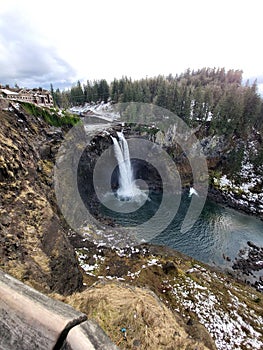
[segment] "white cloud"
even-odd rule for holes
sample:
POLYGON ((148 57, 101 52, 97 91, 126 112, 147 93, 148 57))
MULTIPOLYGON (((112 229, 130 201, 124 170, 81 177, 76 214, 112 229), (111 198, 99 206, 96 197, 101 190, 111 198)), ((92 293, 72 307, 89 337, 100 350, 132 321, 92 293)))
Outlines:
POLYGON ((29 75, 33 79, 50 79, 70 81, 78 79, 91 79, 102 78, 111 79, 125 75, 136 78, 161 74, 180 73, 189 67, 194 70, 205 66, 243 69, 245 77, 262 75, 261 32, 261 0, 255 0, 251 3, 233 0, 229 1, 188 0, 184 1, 168 0, 159 1, 139 0, 128 1, 118 0, 77 0, 69 2, 47 0, 37 7, 35 1, 27 0, 22 1, 9 0, 0 11, 0 48, 1 66, 6 67, 5 72, 6 79, 22 74, 24 78, 29 75), (7 28, 6 23, 7 19, 11 28, 7 28), (14 66, 11 72, 9 62, 14 66), (34 55, 35 59, 29 59, 34 55))
POLYGON ((70 80, 75 79, 75 71, 66 60, 59 55, 55 46, 39 33, 33 24, 28 21, 27 17, 22 15, 17 11, 7 11, 1 16, 0 27, 0 61, 1 71, 0 82, 12 85, 17 83, 21 86, 49 85, 51 83, 62 83, 65 79, 70 80))

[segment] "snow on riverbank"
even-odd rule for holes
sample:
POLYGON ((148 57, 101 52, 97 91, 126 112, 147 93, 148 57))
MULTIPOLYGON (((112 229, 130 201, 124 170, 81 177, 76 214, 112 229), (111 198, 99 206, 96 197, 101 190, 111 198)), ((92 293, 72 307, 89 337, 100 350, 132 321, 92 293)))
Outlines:
MULTIPOLYGON (((233 178, 231 179, 225 175, 223 175, 219 178, 213 177, 213 185, 226 195, 230 201, 238 207, 243 209, 253 214, 257 214, 263 217, 263 197, 262 182, 263 166, 257 167, 257 168, 250 162, 249 157, 249 152, 247 149, 245 150, 240 172, 237 175, 238 181, 233 178)), ((249 142, 248 146, 250 151, 252 149, 255 153, 257 151, 253 142, 249 142)))
POLYGON ((113 121, 118 119, 119 118, 119 114, 115 111, 113 110, 111 101, 106 103, 102 102, 97 104, 93 103, 87 103, 86 102, 84 106, 75 106, 69 109, 70 112, 74 114, 78 114, 80 116, 90 116, 95 117, 109 121, 113 121))

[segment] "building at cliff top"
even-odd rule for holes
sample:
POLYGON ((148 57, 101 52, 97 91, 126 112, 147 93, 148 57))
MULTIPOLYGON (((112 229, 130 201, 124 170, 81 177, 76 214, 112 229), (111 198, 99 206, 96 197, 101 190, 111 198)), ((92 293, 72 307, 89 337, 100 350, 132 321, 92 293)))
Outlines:
POLYGON ((40 106, 48 107, 52 107, 54 105, 53 103, 53 99, 51 94, 50 91, 41 88, 29 89, 20 89, 6 88, 8 87, 3 88, 2 89, 0 85, 0 98, 2 98, 15 101, 26 102, 34 103, 40 106))

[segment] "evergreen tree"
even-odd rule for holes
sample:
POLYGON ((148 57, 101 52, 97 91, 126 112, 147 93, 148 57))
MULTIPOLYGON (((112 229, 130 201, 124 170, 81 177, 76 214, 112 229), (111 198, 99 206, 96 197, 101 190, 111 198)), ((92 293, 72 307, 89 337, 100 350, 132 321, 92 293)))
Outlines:
POLYGON ((167 108, 168 103, 167 102, 167 98, 168 94, 167 93, 167 89, 166 82, 163 80, 159 85, 157 90, 157 94, 156 98, 154 102, 159 106, 165 108, 167 108))
POLYGON ((249 125, 254 125, 257 118, 258 119, 259 118, 262 104, 260 96, 257 93, 257 86, 255 81, 254 84, 250 87, 246 87, 244 95, 244 106, 243 119, 244 125, 251 124, 249 125))
POLYGON ((192 71, 189 69, 180 75, 173 76, 171 73, 166 77, 160 75, 155 77, 142 79, 134 81, 126 77, 119 79, 114 79, 110 86, 105 79, 97 81, 87 81, 83 88, 79 82, 66 93, 61 93, 59 90, 53 93, 54 102, 60 106, 64 106, 76 104, 81 104, 85 102, 93 103, 107 102, 110 97, 113 103, 134 101, 139 102, 154 103, 161 107, 169 109, 192 126, 195 126, 209 123, 209 128, 207 128, 211 134, 215 133, 228 136, 229 140, 233 136, 240 136, 244 138, 252 131, 254 127, 261 132, 263 131, 263 113, 262 100, 257 91, 257 85, 256 81, 252 86, 248 82, 246 86, 242 86, 242 71, 238 70, 231 70, 227 71, 223 68, 218 69, 214 68, 205 68, 192 71))
POLYGON ((53 90, 53 97, 55 106, 59 107, 59 108, 63 107, 61 105, 61 93, 58 87, 55 92, 53 90))
POLYGON ((70 106, 69 97, 69 93, 67 91, 63 91, 61 94, 61 105, 60 107, 64 109, 68 109, 70 106))
POLYGON ((113 102, 114 103, 118 103, 119 101, 119 94, 120 96, 119 87, 119 83, 116 78, 115 78, 111 85, 110 90, 110 95, 111 99, 113 102))
POLYGON ((92 82, 89 81, 88 80, 86 85, 84 85, 84 96, 85 102, 91 103, 92 101, 93 103, 93 91, 92 82))
POLYGON ((76 86, 74 86, 71 88, 70 95, 70 101, 72 105, 82 105, 84 103, 85 97, 84 92, 81 85, 80 81, 78 81, 76 86))
POLYGON ((98 97, 99 101, 107 103, 110 96, 109 87, 109 86, 106 80, 104 79, 102 80, 100 80, 98 84, 98 97))

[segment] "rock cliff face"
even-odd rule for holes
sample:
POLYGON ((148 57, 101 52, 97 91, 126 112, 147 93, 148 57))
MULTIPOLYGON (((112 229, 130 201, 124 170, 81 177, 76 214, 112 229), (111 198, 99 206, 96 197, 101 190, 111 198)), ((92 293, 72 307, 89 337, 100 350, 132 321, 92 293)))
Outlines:
MULTIPOLYGON (((63 130, 49 126, 39 117, 30 115, 19 105, 3 105, 0 101, 0 243, 0 267, 20 280, 45 293, 71 304, 97 321, 115 343, 124 349, 166 349, 178 347, 188 349, 261 349, 263 345, 262 330, 262 294, 251 288, 209 267, 179 253, 163 247, 144 245, 119 249, 97 246, 68 229, 56 205, 53 183, 53 173, 54 157, 63 139, 63 130), (127 330, 127 334, 119 330, 123 328, 127 330), (80 289, 86 285, 85 290, 80 289)), ((89 206, 89 210, 96 212, 97 203, 89 179, 92 175, 92 168, 100 155, 111 143, 110 137, 106 133, 95 136, 92 145, 83 152, 83 158, 79 165, 79 189, 83 191, 82 198, 89 206)), ((209 168, 213 171, 219 167, 225 150, 218 140, 210 139, 206 144, 209 168)), ((164 146, 169 154, 177 158, 183 186, 190 186, 189 165, 179 149, 165 141, 164 146)), ((144 164, 144 173, 148 173, 149 184, 155 184, 157 190, 161 185, 156 175, 144 164)), ((153 141, 153 134, 145 132, 137 134, 153 141)), ((128 128, 126 134, 132 136, 137 132, 128 128)))
MULTIPOLYGON (((235 135, 231 140, 224 135, 209 135, 206 129, 208 125, 202 125, 193 131, 199 140, 203 153, 206 159, 209 176, 209 196, 214 200, 234 208, 259 217, 263 220, 263 173, 262 158, 263 140, 261 135, 255 130, 250 134, 246 140, 241 139, 239 135, 235 135)), ((192 170, 186 156, 177 143, 177 136, 172 127, 165 135, 159 131, 153 137, 150 132, 146 133, 146 137, 161 145, 172 158, 175 162, 179 172, 183 187, 189 187, 193 183, 192 170)))
POLYGON ((67 238, 65 228, 62 224, 58 214, 54 199, 54 192, 52 188, 53 162, 55 152, 62 138, 62 133, 60 129, 50 127, 42 120, 28 114, 18 105, 7 105, 2 100, 0 114, 1 123, 0 130, 0 184, 1 188, 0 201, 0 231, 1 249, 0 254, 1 268, 12 274, 12 275, 38 289, 45 292, 56 291, 60 293, 69 293, 80 288, 82 284, 82 276, 78 266, 74 251, 67 238))

